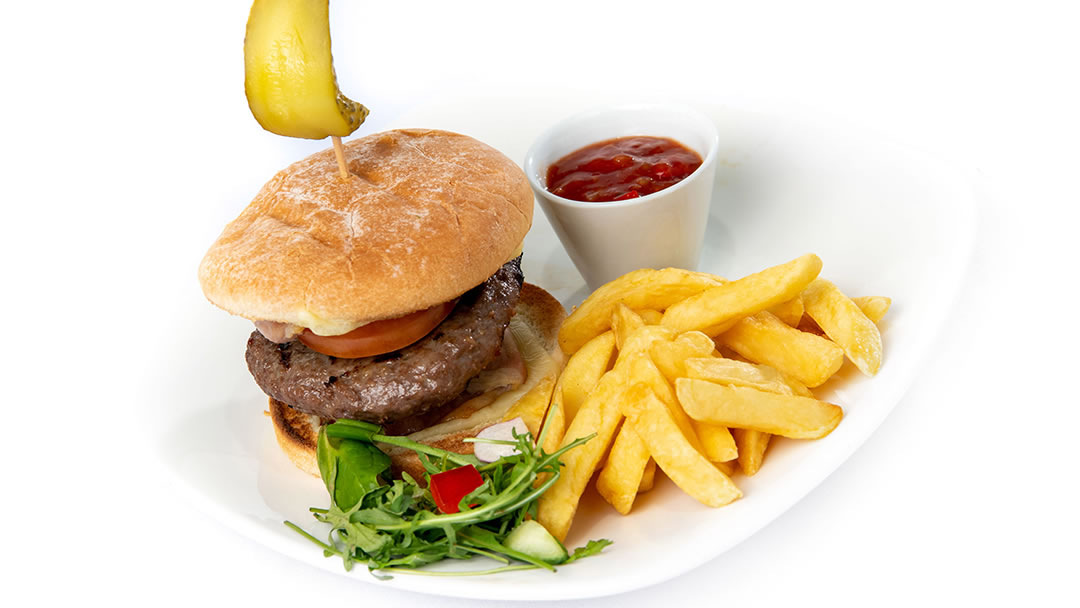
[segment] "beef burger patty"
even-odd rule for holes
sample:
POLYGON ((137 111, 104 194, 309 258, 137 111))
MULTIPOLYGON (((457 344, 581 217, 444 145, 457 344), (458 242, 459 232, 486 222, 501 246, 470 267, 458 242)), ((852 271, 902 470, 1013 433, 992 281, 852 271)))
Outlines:
POLYGON ((424 338, 400 350, 372 357, 349 359, 331 357, 314 351, 298 341, 276 344, 255 330, 249 338, 246 355, 247 364, 258 385, 270 396, 299 410, 325 418, 347 418, 382 424, 422 414, 453 399, 462 393, 470 379, 486 367, 498 354, 504 333, 518 299, 523 279, 519 256, 505 264, 482 284, 464 294, 448 317, 424 338))

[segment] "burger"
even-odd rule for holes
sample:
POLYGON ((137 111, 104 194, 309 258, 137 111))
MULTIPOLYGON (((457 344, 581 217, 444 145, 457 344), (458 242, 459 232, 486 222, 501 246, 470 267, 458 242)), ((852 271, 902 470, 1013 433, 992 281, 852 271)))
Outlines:
MULTIPOLYGON (((334 152, 326 149, 277 173, 210 247, 198 269, 204 295, 217 307, 255 322, 246 347, 247 366, 259 387, 269 396, 269 413, 279 446, 299 468, 318 476, 315 449, 319 426, 344 418, 381 424, 386 434, 406 435, 417 441, 463 453, 473 451, 466 438, 510 416, 521 402, 546 400, 563 361, 555 335, 565 314, 560 304, 543 289, 524 282, 521 266, 522 242, 531 225, 534 199, 528 181, 516 164, 496 150, 468 136, 437 130, 394 130, 352 140, 343 147, 349 178, 339 175, 334 152)), ((423 470, 413 451, 387 450, 395 467, 419 478, 423 470)))

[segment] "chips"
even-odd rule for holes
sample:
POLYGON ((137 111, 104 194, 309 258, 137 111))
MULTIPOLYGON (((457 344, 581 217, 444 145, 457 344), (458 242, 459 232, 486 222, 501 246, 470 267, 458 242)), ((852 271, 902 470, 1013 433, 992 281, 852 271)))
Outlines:
POLYGON ((673 388, 644 351, 631 356, 627 359, 626 378, 647 384, 653 392, 668 408, 671 416, 686 441, 701 453, 705 450, 698 436, 692 420, 680 406, 673 388))
POLYGON ((565 540, 582 494, 609 444, 622 417, 618 404, 624 400, 625 382, 618 371, 613 370, 606 373, 590 393, 564 434, 563 446, 579 438, 595 433, 596 437, 582 445, 569 451, 561 457, 563 465, 559 479, 539 498, 537 519, 556 539, 565 540))
MULTIPOLYGON (((743 495, 730 476, 755 474, 761 469, 773 434, 796 439, 822 439, 838 426, 844 416, 841 407, 819 400, 808 387, 820 386, 836 373, 846 355, 871 374, 881 366, 880 330, 875 326, 892 304, 887 297, 848 298, 818 274, 823 264, 812 253, 732 282, 712 275, 675 269, 633 271, 598 289, 567 319, 559 333, 560 344, 570 357, 551 394, 549 435, 541 439, 547 451, 594 432, 597 437, 564 455, 561 476, 540 499, 537 518, 556 538, 565 539, 587 484, 595 474, 597 492, 621 514, 631 513, 638 494, 653 489, 657 466, 683 491, 709 507, 726 505, 743 495)), ((531 400, 517 409, 534 420, 542 408, 531 400)))
POLYGON ((504 422, 519 417, 523 419, 530 433, 537 438, 552 397, 552 393, 556 382, 553 378, 547 377, 514 404, 503 417, 504 422))
POLYGON ((823 337, 795 329, 785 324, 769 312, 763 312, 750 317, 742 319, 716 341, 730 348, 750 361, 767 365, 793 377, 808 388, 821 385, 841 368, 844 356, 843 349, 823 337))
POLYGON ((615 352, 615 337, 613 332, 607 331, 592 339, 568 360, 558 381, 559 387, 558 392, 561 396, 567 422, 572 421, 584 400, 597 384, 602 376, 612 365, 615 352))
POLYGON ((792 261, 704 291, 672 305, 665 312, 661 324, 680 332, 699 330, 713 337, 725 331, 741 318, 758 313, 798 296, 805 287, 818 276, 822 266, 820 258, 813 254, 808 254, 792 261))
POLYGON ((738 449, 738 463, 744 475, 753 476, 761 467, 765 452, 770 442, 771 437, 769 433, 747 429, 732 429, 732 433, 738 449))
POLYGON ((879 323, 891 307, 891 299, 887 297, 877 296, 852 297, 852 299, 867 317, 876 324, 879 323))
POLYGON ((617 303, 612 314, 611 326, 615 337, 617 349, 622 353, 626 348, 626 341, 630 334, 639 328, 643 327, 645 323, 641 316, 622 303, 617 303))
POLYGON ((559 332, 559 343, 565 353, 573 354, 589 340, 607 330, 610 326, 612 313, 617 303, 622 303, 631 308, 648 308, 662 310, 673 304, 721 283, 720 278, 683 269, 668 268, 663 270, 643 269, 631 272, 597 289, 574 311, 565 320, 559 332))
POLYGON ((803 385, 793 378, 765 365, 759 365, 718 357, 689 358, 684 361, 684 371, 680 376, 706 380, 722 384, 748 387, 773 393, 813 397, 812 393, 803 385))
POLYGON ((880 333, 875 323, 866 316, 855 302, 846 296, 832 283, 823 279, 817 279, 808 286, 803 295, 807 314, 812 318, 830 339, 840 346, 851 361, 865 374, 871 376, 876 374, 881 365, 883 348, 880 333))
POLYGON ((656 462, 650 457, 642 477, 638 492, 641 493, 649 491, 654 487, 656 468, 656 462))
POLYGON ((668 409, 645 384, 639 383, 632 386, 625 394, 620 406, 623 413, 639 432, 650 453, 657 464, 673 482, 685 492, 704 504, 714 507, 724 506, 743 495, 729 477, 718 469, 689 444, 681 434, 668 409))
POLYGON ((792 327, 797 327, 802 319, 804 312, 804 304, 801 295, 770 308, 769 312, 788 325, 792 327))
POLYGON ((682 378, 676 381, 676 393, 681 404, 689 416, 696 420, 729 427, 754 430, 799 439, 817 439, 829 434, 840 422, 844 412, 838 406, 806 397, 783 395, 761 391, 752 388, 725 386, 701 380, 682 378))
POLYGON ((634 424, 625 420, 613 443, 606 462, 597 479, 596 487, 601 496, 620 513, 625 515, 629 513, 641 485, 650 454, 645 444, 634 429, 634 424))
POLYGON ((639 309, 635 311, 647 325, 659 325, 662 320, 662 314, 660 311, 653 309, 639 309))

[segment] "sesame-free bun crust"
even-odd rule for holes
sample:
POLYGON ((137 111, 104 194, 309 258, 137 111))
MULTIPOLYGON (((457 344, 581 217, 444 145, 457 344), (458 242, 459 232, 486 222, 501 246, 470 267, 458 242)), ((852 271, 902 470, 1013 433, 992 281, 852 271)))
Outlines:
MULTIPOLYGON (((558 331, 566 312, 556 299, 538 286, 524 283, 511 327, 525 356, 528 375, 525 384, 515 390, 501 395, 490 405, 466 418, 442 422, 409 436, 416 441, 458 453, 473 453, 473 444, 464 441, 484 428, 502 420, 517 401, 530 392, 544 385, 546 380, 553 384, 563 365, 563 354, 557 342, 558 331)), ((316 457, 316 443, 321 420, 317 417, 300 412, 270 397, 269 410, 278 444, 297 468, 319 477, 316 457)), ((418 480, 423 480, 424 469, 414 451, 397 448, 387 450, 395 472, 405 471, 418 480)))
POLYGON ((533 196, 525 175, 515 163, 496 150, 468 136, 437 130, 394 130, 360 138, 344 144, 350 178, 340 178, 333 149, 321 151, 282 170, 267 183, 238 218, 229 224, 210 248, 199 267, 199 279, 206 297, 218 307, 253 320, 277 321, 305 327, 321 335, 337 335, 372 321, 401 316, 454 298, 482 282, 516 254, 532 222, 533 196))

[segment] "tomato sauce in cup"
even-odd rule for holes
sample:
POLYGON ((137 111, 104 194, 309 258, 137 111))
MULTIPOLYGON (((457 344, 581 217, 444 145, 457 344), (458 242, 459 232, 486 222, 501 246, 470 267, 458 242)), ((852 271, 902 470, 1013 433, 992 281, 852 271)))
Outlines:
POLYGON ((631 136, 602 141, 582 148, 563 157, 548 167, 546 185, 548 191, 563 198, 585 202, 605 202, 627 200, 651 194, 672 186, 692 174, 703 162, 700 155, 672 139, 647 136, 631 136))

